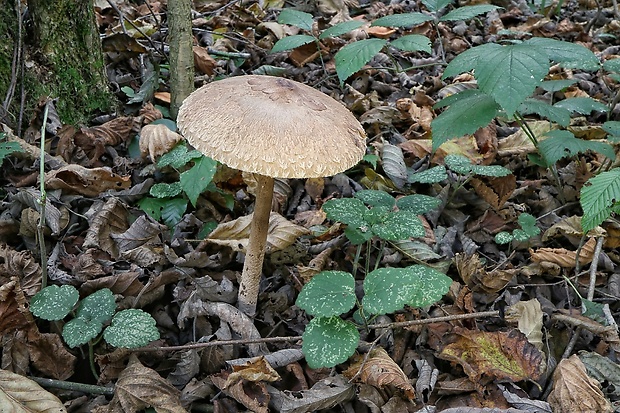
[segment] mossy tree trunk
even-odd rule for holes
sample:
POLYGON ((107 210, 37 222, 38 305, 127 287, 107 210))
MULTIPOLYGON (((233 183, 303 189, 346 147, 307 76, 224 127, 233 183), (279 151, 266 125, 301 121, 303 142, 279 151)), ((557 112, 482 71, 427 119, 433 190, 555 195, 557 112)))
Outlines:
POLYGON ((169 34, 168 38, 170 49, 170 64, 171 114, 173 118, 176 118, 180 106, 183 101, 194 89, 194 68, 193 45, 191 13, 191 0, 168 0, 168 20, 169 34))
MULTIPOLYGON (((96 24, 92 1, 76 0, 27 0, 30 20, 24 23, 23 36, 24 40, 23 57, 26 61, 24 78, 26 95, 26 110, 33 110, 36 100, 46 96, 57 99, 56 107, 63 123, 70 124, 84 124, 92 114, 98 111, 108 111, 115 101, 109 90, 98 31, 96 24)), ((0 71, 4 71, 8 68, 6 62, 2 63, 9 48, 11 57, 16 44, 19 40, 14 22, 9 21, 0 22, 0 29, 6 26, 11 37, 0 53, 0 71)), ((13 18, 16 22, 15 0, 0 0, 0 19, 13 18)), ((10 74, 0 73, 0 92, 3 92, 11 78, 10 74)), ((16 119, 15 111, 19 109, 19 92, 10 106, 11 118, 16 119)))

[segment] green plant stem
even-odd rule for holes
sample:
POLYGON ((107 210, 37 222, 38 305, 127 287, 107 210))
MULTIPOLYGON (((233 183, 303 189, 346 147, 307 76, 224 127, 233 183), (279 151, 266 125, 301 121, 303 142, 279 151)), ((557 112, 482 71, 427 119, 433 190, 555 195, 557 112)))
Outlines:
POLYGON ((366 252, 365 267, 365 275, 367 275, 370 271, 370 263, 371 253, 372 243, 371 239, 369 239, 366 244, 367 244, 366 252))
POLYGON ((75 391, 92 394, 110 395, 108 396, 114 395, 114 388, 92 385, 74 382, 64 381, 52 379, 29 376, 28 378, 45 388, 52 388, 75 391))
POLYGON ((361 257, 362 245, 364 244, 359 244, 357 247, 356 253, 353 264, 352 273, 353 277, 355 278, 359 265, 359 262, 361 257))
POLYGON ((375 264, 374 270, 376 270, 378 269, 381 262, 383 256, 384 250, 386 244, 385 240, 381 239, 380 241, 379 252, 378 252, 375 264))
POLYGON ((44 107, 43 120, 40 133, 41 134, 39 168, 40 191, 41 195, 39 200, 40 206, 40 214, 37 227, 37 231, 41 264, 41 288, 45 288, 47 285, 47 256, 44 236, 46 196, 45 187, 45 136, 46 126, 49 110, 49 106, 50 100, 48 99, 44 107))
POLYGON ((92 372, 95 379, 98 380, 99 376, 97 372, 94 360, 94 345, 91 340, 88 342, 89 356, 89 363, 91 371, 92 372))

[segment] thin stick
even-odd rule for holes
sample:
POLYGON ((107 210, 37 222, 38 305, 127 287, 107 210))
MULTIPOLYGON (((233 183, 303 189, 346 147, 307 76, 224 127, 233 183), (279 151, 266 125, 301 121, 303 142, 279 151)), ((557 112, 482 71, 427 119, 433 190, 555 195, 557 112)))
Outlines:
POLYGON ((41 265, 42 281, 41 288, 45 288, 47 285, 47 257, 44 234, 45 220, 45 207, 46 203, 45 180, 45 139, 46 127, 49 109, 50 99, 48 98, 45 105, 41 129, 40 154, 40 168, 39 172, 40 190, 41 195, 39 200, 40 206, 40 214, 37 228, 41 265))

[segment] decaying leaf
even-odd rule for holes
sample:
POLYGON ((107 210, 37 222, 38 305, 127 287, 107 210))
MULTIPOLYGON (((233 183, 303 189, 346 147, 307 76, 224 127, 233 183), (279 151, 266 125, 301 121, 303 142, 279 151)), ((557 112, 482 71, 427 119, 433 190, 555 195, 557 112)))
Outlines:
POLYGON ((151 407, 158 413, 187 413, 180 403, 180 392, 164 379, 155 371, 142 365, 136 355, 131 355, 129 363, 120 375, 115 387, 114 397, 108 406, 94 408, 92 413, 135 413, 146 408, 151 407))
POLYGON ((40 371, 53 378, 60 380, 65 380, 73 375, 77 357, 68 351, 59 335, 50 333, 46 334, 30 334, 35 337, 29 338, 27 345, 33 365, 40 371))
POLYGON ((331 408, 341 403, 351 400, 355 395, 355 387, 340 375, 323 379, 318 382, 308 390, 303 390, 293 393, 280 391, 270 386, 267 387, 272 399, 271 403, 275 411, 282 413, 307 413, 331 408))
MULTIPOLYGON (((40 213, 41 207, 40 203, 41 195, 40 191, 31 188, 27 188, 21 190, 12 197, 14 199, 27 206, 34 209, 40 213)), ((55 235, 59 234, 61 230, 61 218, 62 214, 58 208, 52 204, 48 197, 45 204, 45 221, 47 225, 52 230, 52 234, 55 235)))
POLYGON ((86 234, 83 245, 84 248, 93 247, 99 248, 109 254, 114 258, 118 258, 119 254, 118 246, 112 238, 112 234, 125 232, 128 226, 126 220, 127 211, 120 200, 116 198, 111 198, 104 203, 95 203, 91 209, 89 221, 91 224, 86 234))
POLYGON ((270 396, 267 390, 264 382, 250 382, 238 380, 229 385, 228 381, 229 373, 224 372, 219 374, 211 376, 211 381, 226 394, 233 398, 245 406, 253 412, 258 413, 269 413, 268 405, 270 400, 270 396))
POLYGON ((267 361, 261 356, 247 362, 247 363, 240 365, 232 365, 233 371, 228 377, 225 386, 225 387, 229 387, 235 384, 236 382, 244 380, 253 382, 262 381, 274 382, 282 379, 279 375, 267 361))
POLYGON ((115 146, 123 142, 127 141, 130 137, 135 125, 135 119, 131 117, 120 117, 107 122, 102 125, 89 128, 82 128, 77 132, 73 138, 76 146, 81 148, 90 159, 89 165, 94 165, 106 151, 106 146, 115 146))
POLYGON ((183 139, 182 136, 171 130, 164 124, 160 124, 152 125, 150 124, 143 127, 140 133, 139 145, 141 154, 144 158, 148 155, 153 162, 160 156, 168 152, 179 142, 183 139))
POLYGON ((130 177, 122 177, 112 172, 107 168, 86 168, 77 164, 71 164, 56 170, 51 171, 45 175, 45 184, 50 189, 62 189, 68 193, 75 193, 90 197, 94 197, 108 190, 119 190, 129 188, 131 184, 130 177))
POLYGON ((611 413, 613 410, 609 401, 604 396, 597 381, 587 375, 586 368, 577 355, 572 355, 570 358, 562 360, 558 365, 553 375, 554 384, 553 389, 547 400, 550 404, 554 413, 596 412, 599 413, 611 413))
POLYGON ((372 350, 368 357, 361 355, 356 356, 348 369, 343 372, 344 376, 349 378, 358 377, 358 380, 366 384, 372 385, 379 388, 383 388, 389 385, 397 388, 403 391, 404 395, 410 400, 415 399, 415 390, 404 373, 384 349, 379 347, 372 350))
POLYGON ((489 272, 484 267, 480 261, 478 254, 468 255, 461 253, 455 255, 455 264, 460 276, 470 289, 475 292, 496 293, 502 290, 511 280, 518 270, 507 270, 495 269, 489 272))
POLYGON ((178 360, 173 371, 167 376, 167 380, 173 385, 178 388, 182 388, 193 378, 197 375, 200 369, 200 357, 196 349, 189 349, 178 353, 178 360))
POLYGON ((0 285, 6 285, 12 277, 16 277, 16 280, 19 280, 19 287, 24 294, 29 297, 34 295, 41 289, 41 268, 29 252, 25 251, 18 252, 11 248, 5 244, 0 243, 0 285))
POLYGON ((572 251, 562 248, 539 248, 535 250, 530 249, 530 253, 532 261, 540 263, 544 262, 556 264, 564 268, 574 268, 576 264, 577 258, 579 259, 579 263, 582 265, 588 264, 592 259, 596 242, 596 238, 592 237, 584 244, 579 253, 579 258, 576 251, 572 251))
POLYGON ((540 303, 536 298, 528 301, 521 301, 507 308, 505 314, 506 321, 510 323, 517 323, 518 329, 527 337, 528 341, 541 351, 543 350, 542 334, 543 320, 543 314, 540 303))
POLYGON ((193 46, 194 65, 197 70, 202 73, 211 76, 214 74, 214 70, 217 64, 216 60, 210 56, 207 49, 199 46, 193 46))
MULTIPOLYGON (((220 224, 211 232, 206 240, 215 244, 227 246, 236 251, 244 251, 247 247, 249 239, 250 224, 252 219, 252 215, 244 216, 232 221, 220 224)), ((299 236, 310 233, 307 229, 298 225, 294 224, 275 212, 271 212, 268 232, 266 253, 270 253, 275 251, 284 249, 293 244, 299 236)))
POLYGON ((0 412, 30 412, 53 413, 66 413, 67 411, 61 401, 54 395, 45 390, 35 382, 27 378, 5 370, 0 370, 0 412))
POLYGON ((500 210, 512 195, 516 188, 516 176, 511 174, 501 177, 497 177, 483 180, 478 178, 472 178, 471 183, 477 194, 496 210, 500 210))
POLYGON ((456 327, 455 332, 457 336, 456 341, 444 347, 438 357, 460 364, 472 382, 479 383, 482 376, 486 376, 500 381, 505 380, 510 380, 515 382, 523 380, 538 380, 544 371, 544 362, 543 355, 538 349, 528 342, 526 337, 522 333, 515 329, 505 332, 492 332, 474 331, 456 327))
POLYGON ((579 351, 579 357, 586 368, 588 375, 597 380, 604 386, 603 391, 616 397, 620 394, 620 365, 606 357, 594 352, 579 351))

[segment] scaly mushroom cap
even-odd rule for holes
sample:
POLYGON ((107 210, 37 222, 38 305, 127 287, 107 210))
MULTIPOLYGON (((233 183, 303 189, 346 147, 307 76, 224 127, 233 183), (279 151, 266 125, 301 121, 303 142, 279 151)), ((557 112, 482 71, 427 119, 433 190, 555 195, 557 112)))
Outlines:
POLYGON ((278 178, 302 178, 330 176, 346 170, 360 161, 366 151, 365 132, 357 119, 340 103, 328 96, 306 85, 287 79, 268 76, 246 75, 213 82, 193 92, 183 103, 179 111, 177 122, 180 131, 195 148, 207 156, 236 169, 278 178))

